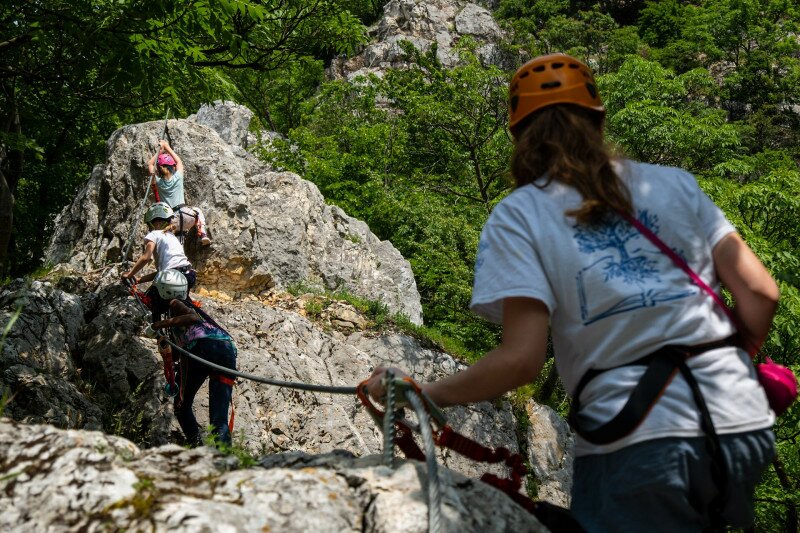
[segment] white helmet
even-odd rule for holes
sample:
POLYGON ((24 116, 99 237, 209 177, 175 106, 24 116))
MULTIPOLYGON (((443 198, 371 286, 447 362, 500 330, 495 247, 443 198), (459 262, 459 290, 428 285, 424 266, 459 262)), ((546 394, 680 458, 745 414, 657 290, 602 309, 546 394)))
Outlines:
POLYGON ((184 274, 177 270, 171 269, 159 271, 153 281, 153 283, 162 299, 167 300, 175 299, 184 300, 188 294, 188 283, 184 274))
POLYGON ((174 216, 174 212, 170 205, 165 202, 157 202, 150 206, 146 212, 144 219, 146 223, 150 223, 155 219, 164 219, 168 220, 174 216))

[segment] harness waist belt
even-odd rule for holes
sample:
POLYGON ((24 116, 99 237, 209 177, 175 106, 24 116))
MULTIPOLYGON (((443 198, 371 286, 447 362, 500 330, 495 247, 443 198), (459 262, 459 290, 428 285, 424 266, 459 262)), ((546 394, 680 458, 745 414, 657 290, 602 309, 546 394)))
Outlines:
POLYGON ((609 444, 621 439, 632 433, 643 421, 665 390, 679 369, 688 383, 691 379, 690 387, 694 389, 697 385, 685 361, 692 357, 708 351, 728 346, 735 346, 735 335, 721 340, 692 346, 667 345, 635 361, 607 369, 591 369, 584 374, 580 381, 573 397, 568 419, 570 424, 579 435, 591 443, 599 445, 609 444), (605 372, 627 366, 647 366, 646 370, 635 387, 623 408, 614 418, 594 429, 588 429, 586 420, 578 416, 581 408, 580 399, 581 393, 591 380, 605 372))

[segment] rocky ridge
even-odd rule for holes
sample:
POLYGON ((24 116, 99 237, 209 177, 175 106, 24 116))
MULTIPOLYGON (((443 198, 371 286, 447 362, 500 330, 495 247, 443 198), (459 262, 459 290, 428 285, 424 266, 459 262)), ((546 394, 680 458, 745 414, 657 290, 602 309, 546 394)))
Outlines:
POLYGON ((499 64, 504 61, 503 53, 499 45, 503 32, 493 17, 490 10, 477 4, 460 0, 389 0, 384 6, 383 17, 367 31, 372 41, 353 57, 341 57, 334 60, 328 71, 330 78, 351 80, 371 73, 381 77, 386 68, 405 68, 406 63, 400 43, 405 40, 422 52, 427 52, 435 45, 437 59, 446 67, 455 66, 459 60, 456 48, 465 37, 472 39, 477 46, 476 53, 484 62, 499 64))
MULTIPOLYGON (((238 124, 240 132, 249 121, 249 109, 222 105, 219 114, 230 119, 210 120, 211 111, 199 113, 194 120, 168 120, 171 145, 184 160, 186 193, 191 203, 206 212, 208 229, 215 246, 201 249, 193 238, 187 241, 187 250, 198 273, 199 287, 209 287, 233 297, 303 282, 331 290, 345 289, 361 297, 383 301, 392 311, 403 313, 414 323, 422 323, 421 307, 410 265, 389 242, 380 241, 363 222, 347 216, 339 207, 327 205, 316 186, 289 172, 272 172, 238 144, 229 144, 218 132, 197 120, 218 124, 225 137, 239 143, 242 139, 224 128, 227 123, 238 124)), ((133 242, 141 244, 146 227, 134 218, 146 184, 147 147, 154 147, 164 122, 153 122, 122 127, 107 142, 107 163, 97 166, 73 202, 58 216, 46 259, 52 264, 64 264, 78 271, 90 271, 121 260, 132 224, 137 227, 133 242)))
MULTIPOLYGON (((181 440, 169 400, 163 393, 162 369, 154 341, 141 336, 142 311, 118 282, 121 264, 108 262, 124 231, 124 201, 107 189, 112 174, 107 168, 136 167, 138 160, 125 160, 132 153, 127 134, 148 129, 136 124, 117 131, 110 141, 109 163, 97 168, 74 202, 64 210, 50 250, 62 261, 45 280, 29 282, 19 280, 0 290, 0 321, 7 324, 18 314, 7 335, 0 359, 0 384, 13 395, 4 414, 29 424, 49 423, 64 428, 100 429, 129 437, 146 446, 161 446, 181 440), (91 208, 88 224, 75 214, 91 208), (111 232, 102 225, 116 221, 111 232)), ((337 385, 355 385, 378 364, 405 367, 419 380, 435 379, 458 370, 461 365, 446 354, 400 332, 370 328, 370 319, 345 303, 325 296, 325 305, 310 312, 315 293, 293 297, 280 288, 299 275, 296 264, 312 264, 324 255, 330 263, 323 268, 344 271, 352 256, 320 249, 332 240, 309 238, 296 252, 295 266, 284 271, 270 263, 273 284, 256 285, 227 271, 219 275, 235 278, 226 282, 214 277, 209 266, 232 250, 259 261, 260 255, 236 243, 224 244, 206 255, 190 245, 186 250, 200 270, 199 298, 205 309, 233 334, 239 350, 239 370, 284 380, 337 385)), ((241 381, 235 390, 236 443, 257 457, 299 452, 314 455, 344 452, 367 458, 381 451, 381 434, 354 397, 304 393, 241 381)), ((555 472, 564 467, 559 458, 569 451, 539 450, 528 441, 538 437, 517 435, 517 423, 507 402, 476 404, 448 410, 449 419, 455 428, 484 444, 518 450, 520 441, 528 447, 530 463, 541 467, 537 474, 540 494, 555 502, 565 502, 569 488, 555 472)), ((309 207, 315 188, 295 175, 281 174, 286 186, 275 193, 274 203, 283 205, 285 218, 302 221, 309 211, 323 214, 310 225, 325 229, 326 206, 309 207)), ((440 464, 475 479, 487 470, 506 475, 501 467, 486 468, 448 452, 439 456, 440 464)), ((189 121, 175 121, 175 137, 189 139, 201 134, 234 153, 238 145, 227 145, 211 128, 189 121)), ((373 270, 365 273, 370 280, 382 279, 382 290, 397 296, 395 306, 404 301, 419 304, 418 294, 373 270)), ((223 204, 237 201, 227 176, 219 177, 212 199, 223 204)), ((252 176, 270 174, 254 158, 237 154, 252 176)), ((295 233, 276 231, 272 248, 292 247, 295 233)), ((203 388, 194 405, 200 421, 206 424, 207 394, 203 388)), ((15 498, 31 488, 23 476, 7 492, 15 498)), ((300 511, 290 510, 285 518, 298 531, 303 523, 300 511)), ((261 203, 248 203, 249 217, 262 218, 261 203)), ((220 220, 215 238, 231 227, 220 220)), ((559 430, 549 417, 539 417, 553 431, 559 430)), ((349 228, 362 224, 341 213, 349 228)), ((368 255, 369 247, 358 247, 354 254, 368 255)), ((138 481, 131 479, 127 491, 136 490, 138 481)), ((188 163, 194 156, 190 150, 184 155, 188 163)), ((224 104, 219 111, 231 112, 230 105, 224 104)), ((223 158, 216 165, 234 165, 223 158)), ((398 270, 408 267, 402 260, 398 270)), ((262 191, 246 191, 255 196, 262 191)))
MULTIPOLYGON (((346 303, 327 298, 321 308, 314 293, 293 297, 283 290, 298 283, 329 290, 345 290, 360 297, 375 300, 419 323, 422 316, 410 266, 390 244, 378 240, 363 223, 326 204, 316 187, 293 174, 273 172, 245 151, 248 111, 222 101, 204 109, 189 120, 170 120, 170 138, 187 166, 187 198, 207 211, 214 244, 210 251, 187 239, 187 253, 199 272, 198 296, 205 309, 234 334, 239 352, 239 370, 280 379, 353 386, 379 364, 404 367, 423 381, 455 372, 461 365, 448 355, 401 332, 371 327, 370 318, 346 303)), ((0 290, 0 323, 8 324, 18 315, 0 351, 0 386, 13 394, 4 414, 22 422, 115 433, 156 448, 131 453, 177 463, 170 479, 191 475, 196 456, 214 452, 183 452, 165 443, 180 441, 169 398, 164 395, 160 360, 153 340, 141 337, 142 312, 118 282, 120 254, 138 201, 146 156, 144 146, 154 145, 161 122, 122 127, 109 139, 107 162, 97 166, 73 203, 61 213, 48 254, 56 267, 43 281, 18 280, 0 290)), ((405 511, 408 497, 424 508, 419 492, 419 465, 404 466, 389 477, 368 458, 381 450, 381 433, 353 397, 303 393, 240 381, 235 394, 236 442, 267 465, 278 465, 268 458, 297 454, 323 455, 292 462, 330 471, 357 468, 362 473, 343 476, 380 479, 376 486, 405 511), (347 455, 346 467, 324 457, 347 455), (401 478, 417 483, 403 488, 392 480, 401 478), (366 458, 357 467, 352 455, 366 458)), ((507 401, 447 410, 452 426, 482 443, 517 450, 526 447, 541 498, 561 504, 568 502, 570 442, 562 421, 552 411, 529 404, 530 429, 523 435, 507 401)), ((140 527, 120 509, 154 500, 151 477, 127 474, 109 485, 119 488, 116 501, 91 492, 104 483, 81 459, 75 464, 54 454, 43 460, 52 475, 87 476, 91 481, 70 512, 38 513, 36 478, 12 469, 19 459, 4 460, 5 500, 0 505, 29 511, 14 515, 19 523, 63 530, 95 528, 97 515, 115 527, 140 527)), ((265 521, 280 529, 305 529, 307 509, 318 509, 287 488, 291 498, 270 494, 223 496, 248 508, 242 528, 265 521), (265 503, 269 511, 249 510, 254 502, 265 503)), ((147 518, 154 530, 169 527, 202 528, 190 519, 218 506, 216 491, 197 493, 175 505, 157 498, 158 508, 170 511, 147 518)), ((375 508, 359 515, 360 498, 349 484, 329 499, 354 503, 346 522, 333 521, 337 529, 358 528, 380 531, 399 526, 374 526, 375 508)), ((297 476, 281 466, 267 475, 238 469, 237 483, 287 486, 297 476)), ((487 469, 448 453, 439 455, 440 464, 474 479, 487 469)), ((480 520, 469 517, 480 505, 454 506, 468 531, 486 530, 480 520)), ((117 438, 68 432, 69 443, 103 438, 123 449, 138 448, 117 438)), ((507 524, 524 524, 531 518, 508 501, 507 524)), ((203 388, 194 405, 202 425, 206 422, 207 394, 203 388)), ((31 441, 48 440, 55 429, 32 425, 31 441)), ((453 483, 457 493, 483 484, 461 480, 453 483)), ((220 475, 227 467, 206 457, 220 475)), ((0 422, 0 433, 21 431, 0 422)), ((448 479, 460 479, 457 473, 445 470, 448 479)), ((103 456, 104 466, 120 458, 103 456)), ((379 501, 373 490, 367 500, 379 501)))

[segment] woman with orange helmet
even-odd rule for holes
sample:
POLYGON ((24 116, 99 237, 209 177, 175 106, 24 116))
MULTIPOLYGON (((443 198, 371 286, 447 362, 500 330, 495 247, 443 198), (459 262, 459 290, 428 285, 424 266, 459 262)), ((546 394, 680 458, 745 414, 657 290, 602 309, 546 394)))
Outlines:
MULTIPOLYGON (((545 362, 548 336, 552 338, 557 369, 574 402, 570 420, 577 432, 571 513, 587 531, 700 531, 708 528, 747 527, 753 523, 752 489, 774 456, 773 415, 748 355, 764 342, 778 302, 778 288, 769 273, 687 171, 616 158, 602 136, 605 113, 591 70, 580 61, 564 54, 552 54, 529 61, 518 70, 510 83, 510 128, 515 144, 511 167, 516 189, 495 207, 482 232, 477 256, 471 310, 504 327, 501 345, 465 371, 422 387, 434 401, 444 406, 489 400, 535 379, 545 362), (676 264, 683 260, 702 282, 718 292, 722 282, 734 296, 733 320, 676 264), (651 238, 668 243, 667 253, 651 238)), ((367 386, 377 400, 384 394, 383 368, 377 368, 367 386)))

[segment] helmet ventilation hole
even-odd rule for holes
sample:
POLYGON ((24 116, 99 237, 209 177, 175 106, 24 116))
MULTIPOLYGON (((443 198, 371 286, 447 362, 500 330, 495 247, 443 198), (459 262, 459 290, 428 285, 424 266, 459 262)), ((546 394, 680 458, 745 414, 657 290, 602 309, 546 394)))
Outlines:
POLYGON ((561 82, 557 80, 549 82, 548 82, 541 84, 541 88, 544 89, 550 89, 554 88, 559 87, 561 86, 561 82))
POLYGON ((531 69, 535 72, 542 72, 545 70, 545 66, 543 65, 539 65, 531 69))
POLYGON ((570 63, 569 66, 569 68, 573 69, 577 69, 581 68, 575 63, 570 63))
POLYGON ((556 63, 552 63, 551 68, 555 70, 556 69, 562 68, 564 65, 564 63, 558 62, 554 62, 556 63))
POLYGON ((589 83, 586 83, 586 86, 589 93, 593 99, 597 99, 597 92, 596 88, 593 84, 589 83))
POLYGON ((523 78, 527 77, 529 74, 530 73, 526 71, 526 72, 521 73, 519 77, 520 79, 523 78))

